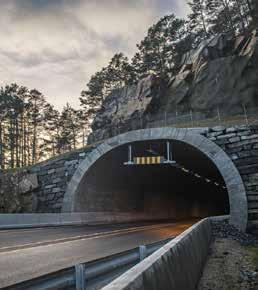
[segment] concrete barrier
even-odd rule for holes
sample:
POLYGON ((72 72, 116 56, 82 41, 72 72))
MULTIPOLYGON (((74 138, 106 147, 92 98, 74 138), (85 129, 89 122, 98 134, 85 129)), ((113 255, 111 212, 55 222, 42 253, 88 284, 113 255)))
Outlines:
POLYGON ((165 217, 161 215, 148 215, 140 213, 120 212, 122 213, 106 212, 91 212, 81 213, 38 213, 32 214, 0 214, 0 229, 17 228, 22 228, 43 227, 52 226, 69 225, 98 224, 121 223, 142 221, 161 220, 165 217))
POLYGON ((194 225, 150 256, 144 260, 102 289, 103 290, 137 290, 142 289, 155 290, 159 289, 166 290, 194 290, 199 280, 206 259, 208 254, 208 251, 211 240, 211 220, 207 218, 194 225))

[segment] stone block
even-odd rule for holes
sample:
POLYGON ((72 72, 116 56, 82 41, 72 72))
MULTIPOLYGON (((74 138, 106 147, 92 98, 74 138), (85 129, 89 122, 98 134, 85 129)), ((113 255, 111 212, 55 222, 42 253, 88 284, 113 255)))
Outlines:
POLYGON ((247 198, 249 202, 256 201, 254 202, 258 202, 258 195, 247 195, 247 198))
POLYGON ((231 149, 227 148, 225 150, 227 154, 238 153, 242 151, 242 148, 240 147, 236 147, 238 148, 229 148, 231 149))
POLYGON ((47 199, 51 201, 55 198, 55 194, 53 193, 47 195, 47 199))
POLYGON ((229 138, 229 142, 232 143, 240 141, 240 137, 239 136, 235 137, 229 138))
POLYGON ((251 130, 245 130, 243 131, 237 131, 237 136, 247 136, 251 134, 252 133, 251 130))
POLYGON ((218 136, 217 139, 224 139, 228 138, 228 139, 236 136, 236 133, 229 133, 231 134, 226 134, 218 136))
POLYGON ((53 179, 52 183, 53 181, 53 184, 58 183, 62 181, 62 180, 60 177, 58 178, 53 179))
POLYGON ((49 175, 55 173, 56 170, 55 169, 51 169, 47 171, 48 176, 49 175))
POLYGON ((240 157, 236 154, 232 154, 231 156, 230 154, 230 158, 233 160, 236 160, 240 157))
POLYGON ((78 163, 78 162, 77 158, 76 160, 65 161, 65 166, 70 166, 74 165, 78 163))
POLYGON ((216 138, 215 143, 220 146, 222 145, 225 145, 230 143, 228 139, 226 138, 224 139, 217 139, 216 138))
POLYGON ((244 150, 246 151, 242 151, 238 153, 238 154, 240 158, 244 158, 254 156, 258 156, 258 150, 244 150))
POLYGON ((258 164, 251 164, 253 165, 249 165, 238 167, 240 174, 247 174, 258 173, 258 164))
POLYGON ((225 127, 223 126, 216 126, 211 128, 211 132, 213 132, 224 131, 225 129, 225 127))
POLYGON ((210 140, 211 137, 215 137, 219 136, 223 134, 222 131, 217 131, 219 132, 211 132, 206 135, 208 139, 209 138, 210 140))
POLYGON ((50 185, 46 185, 45 188, 46 189, 50 189, 55 187, 55 185, 53 184, 48 184, 50 185))
POLYGON ((52 191, 52 193, 56 193, 61 191, 62 189, 58 187, 57 188, 53 188, 52 191))
POLYGON ((248 140, 258 138, 258 134, 254 134, 254 135, 243 136, 239 137, 242 139, 240 140, 248 140))
POLYGON ((43 194, 44 195, 46 195, 52 192, 52 189, 50 188, 48 189, 44 189, 43 194))
POLYGON ((237 128, 234 127, 230 127, 225 129, 227 130, 224 132, 229 133, 233 133, 237 131, 237 128))
POLYGON ((245 145, 249 145, 253 143, 257 143, 258 141, 258 139, 256 138, 254 139, 248 140, 244 140, 230 144, 227 145, 228 148, 235 148, 240 147, 245 145))
POLYGON ((258 157, 251 156, 253 157, 242 158, 235 160, 234 163, 239 166, 247 165, 258 164, 258 157))
POLYGON ((64 173, 65 172, 65 168, 64 167, 60 167, 58 168, 57 168, 55 172, 58 174, 59 173, 64 173))
POLYGON ((22 178, 18 185, 21 193, 26 193, 34 190, 34 189, 38 188, 39 185, 38 182, 37 174, 25 174, 22 178))

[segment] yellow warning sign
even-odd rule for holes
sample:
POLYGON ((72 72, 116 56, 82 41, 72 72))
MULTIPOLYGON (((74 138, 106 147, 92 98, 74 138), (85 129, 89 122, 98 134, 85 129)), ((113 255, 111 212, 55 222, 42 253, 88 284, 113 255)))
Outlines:
POLYGON ((154 156, 156 157, 151 156, 153 157, 135 157, 134 160, 134 164, 139 165, 147 165, 156 164, 160 164, 164 162, 164 157, 160 156, 154 156))

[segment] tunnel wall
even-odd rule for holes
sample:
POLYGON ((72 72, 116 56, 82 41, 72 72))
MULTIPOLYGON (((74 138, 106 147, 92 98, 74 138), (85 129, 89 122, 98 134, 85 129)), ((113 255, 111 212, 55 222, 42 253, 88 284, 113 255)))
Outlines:
MULTIPOLYGON (((241 126, 229 128, 219 127, 191 130, 197 134, 201 134, 217 144, 227 153, 239 171, 243 180, 246 190, 248 202, 249 226, 256 226, 258 223, 258 160, 257 156, 258 150, 258 126, 253 125, 251 126, 241 126)), ((34 196, 35 206, 32 211, 35 212, 50 213, 61 212, 63 200, 67 187, 73 175, 81 162, 96 148, 98 144, 96 144, 46 161, 26 169, 27 173, 36 173, 39 185, 37 189, 33 190, 32 195, 34 196)))
MULTIPOLYGON (((122 146, 115 150, 112 150, 93 164, 84 176, 77 189, 74 212, 102 212, 106 211, 115 212, 130 212, 134 215, 140 215, 145 214, 145 219, 158 217, 164 219, 174 219, 200 218, 215 215, 228 214, 228 195, 226 190, 212 184, 206 184, 201 180, 189 175, 178 169, 169 165, 124 166, 123 163, 127 155, 127 146, 122 146)), ((173 153, 179 163, 187 165, 177 153, 180 149, 180 154, 184 156, 184 160, 189 160, 188 163, 200 163, 205 169, 204 173, 206 177, 213 177, 217 181, 224 185, 224 181, 213 163, 206 157, 197 150, 188 150, 190 146, 187 146, 179 141, 176 145, 174 141, 173 146, 173 153)), ((134 153, 137 154, 137 148, 149 146, 144 142, 133 143, 134 153)), ((164 141, 156 141, 164 151, 164 141)), ((198 173, 204 169, 199 167, 198 173)))

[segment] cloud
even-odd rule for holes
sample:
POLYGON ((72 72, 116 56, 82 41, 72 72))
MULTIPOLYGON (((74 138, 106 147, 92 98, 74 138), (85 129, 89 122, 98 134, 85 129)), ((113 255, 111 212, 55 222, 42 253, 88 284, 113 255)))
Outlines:
POLYGON ((148 27, 164 15, 173 12, 183 16, 185 9, 185 5, 182 0, 173 1, 161 0, 77 0, 12 0, 0 1, 0 36, 1 40, 0 49, 0 85, 13 82, 33 88, 37 88, 45 94, 49 101, 60 109, 67 101, 78 108, 79 103, 78 99, 80 92, 85 86, 90 76, 106 64, 114 53, 121 51, 131 57, 136 49, 136 45, 146 34, 148 27))

